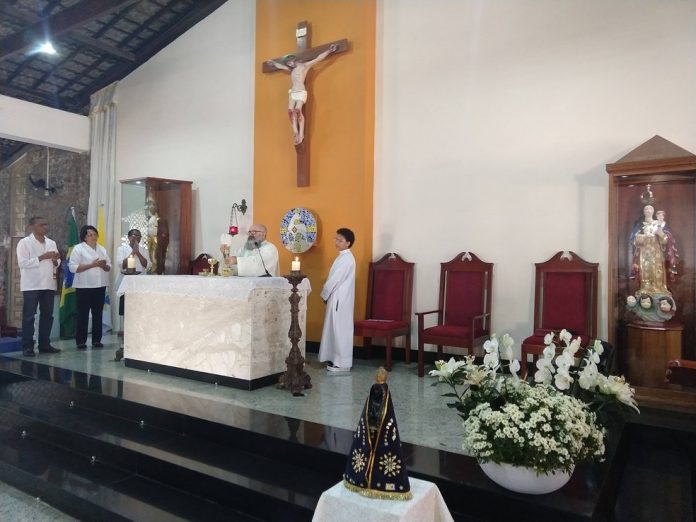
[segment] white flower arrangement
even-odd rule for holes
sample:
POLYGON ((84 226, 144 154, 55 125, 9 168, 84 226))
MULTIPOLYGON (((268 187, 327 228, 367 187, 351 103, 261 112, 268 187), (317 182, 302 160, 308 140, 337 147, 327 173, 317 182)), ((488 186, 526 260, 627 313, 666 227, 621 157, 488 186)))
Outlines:
POLYGON ((575 356, 580 349, 580 338, 573 339, 565 329, 558 336, 565 347, 559 355, 554 334, 547 335, 544 355, 538 361, 533 383, 527 382, 518 375, 520 364, 512 355, 513 338, 506 334, 500 340, 494 335, 484 345, 483 364, 477 365, 471 355, 461 360, 437 361, 430 375, 439 378, 436 384, 445 383, 453 390, 443 396, 455 399, 449 406, 457 409, 464 422, 463 449, 481 462, 505 463, 534 469, 538 474, 561 470, 570 472, 578 462, 602 458, 604 454, 604 429, 598 421, 596 412, 612 404, 624 409, 638 410, 632 390, 622 377, 605 376, 598 370, 603 345, 598 341, 587 348, 579 364, 575 366, 575 356))

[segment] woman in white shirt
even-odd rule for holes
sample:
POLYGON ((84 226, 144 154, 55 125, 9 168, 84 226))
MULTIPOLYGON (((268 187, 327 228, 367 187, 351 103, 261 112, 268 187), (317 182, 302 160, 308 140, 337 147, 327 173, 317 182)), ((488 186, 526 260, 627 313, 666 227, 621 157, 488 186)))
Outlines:
POLYGON ((80 234, 81 243, 73 248, 69 261, 69 270, 75 274, 73 286, 76 290, 77 318, 76 323, 76 342, 78 351, 86 349, 89 315, 92 314, 92 348, 103 348, 101 341, 102 335, 102 317, 106 288, 109 282, 108 272, 111 268, 111 263, 106 251, 102 246, 97 244, 98 232, 91 224, 82 227, 80 234))

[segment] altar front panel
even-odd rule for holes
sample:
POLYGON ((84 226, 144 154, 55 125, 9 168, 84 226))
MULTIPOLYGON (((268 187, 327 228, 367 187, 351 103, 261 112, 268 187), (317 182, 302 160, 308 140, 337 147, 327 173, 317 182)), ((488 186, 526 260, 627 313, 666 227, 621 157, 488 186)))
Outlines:
MULTIPOLYGON (((195 378, 220 375, 220 384, 229 384, 225 378, 249 383, 280 374, 286 370, 285 359, 292 347, 288 334, 290 326, 290 286, 284 278, 235 278, 188 276, 134 276, 125 278, 118 292, 126 295, 124 339, 124 354, 126 365, 144 368, 149 364, 163 372, 165 367, 185 372, 168 372, 195 378), (186 371, 195 373, 187 376, 186 371)), ((298 320, 303 333, 299 346, 303 357, 305 352, 306 301, 309 285, 306 279, 300 289, 301 300, 298 320)), ((251 389, 255 386, 240 386, 251 389)))

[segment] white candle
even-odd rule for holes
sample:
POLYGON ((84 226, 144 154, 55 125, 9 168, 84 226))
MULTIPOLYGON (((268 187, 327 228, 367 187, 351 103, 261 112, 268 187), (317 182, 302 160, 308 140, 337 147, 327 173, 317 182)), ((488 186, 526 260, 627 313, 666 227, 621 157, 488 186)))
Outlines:
POLYGON ((299 272, 300 270, 300 262, 298 257, 296 257, 294 261, 291 262, 291 271, 295 272, 299 272))
POLYGON ((132 256, 128 256, 127 261, 127 268, 130 269, 135 269, 136 265, 135 261, 135 257, 131 255, 132 256))

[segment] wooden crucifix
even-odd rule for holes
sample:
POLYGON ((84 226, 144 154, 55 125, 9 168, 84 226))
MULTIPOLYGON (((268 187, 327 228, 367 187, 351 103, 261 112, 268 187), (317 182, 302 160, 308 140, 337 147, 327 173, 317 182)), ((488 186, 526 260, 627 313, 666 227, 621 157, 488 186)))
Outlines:
POLYGON ((290 73, 291 87, 289 91, 288 114, 293 133, 293 139, 297 157, 297 187, 309 186, 307 123, 303 110, 308 97, 305 81, 307 74, 313 65, 324 59, 329 55, 346 51, 348 44, 347 39, 343 39, 315 47, 308 48, 309 42, 309 26, 305 20, 297 24, 296 35, 297 49, 291 54, 265 61, 262 66, 262 72, 270 73, 282 70, 290 73))

